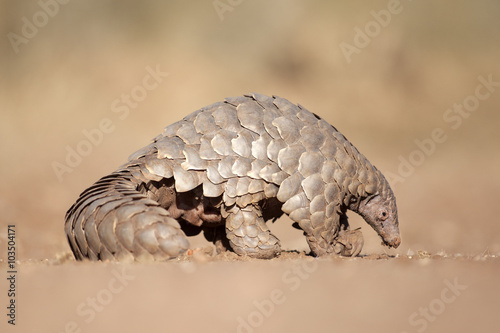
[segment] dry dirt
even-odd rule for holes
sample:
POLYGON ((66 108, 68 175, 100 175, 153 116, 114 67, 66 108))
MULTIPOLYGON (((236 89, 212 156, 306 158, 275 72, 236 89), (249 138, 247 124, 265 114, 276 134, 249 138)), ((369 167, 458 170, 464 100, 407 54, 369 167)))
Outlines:
POLYGON ((50 0, 24 2, 0 0, 0 173, 2 177, 0 189, 0 332, 13 332, 469 332, 498 332, 500 328, 500 224, 497 207, 500 194, 500 112, 500 43, 499 1, 399 1, 342 2, 324 1, 141 1, 71 1, 57 6, 50 0), (212 249, 199 237, 192 239, 192 253, 168 263, 127 265, 73 261, 63 232, 64 214, 82 190, 123 163, 129 154, 144 146, 166 126, 208 103, 254 91, 284 97, 315 112, 337 127, 389 179, 398 201, 402 245, 396 250, 383 248, 377 235, 355 214, 349 214, 353 228, 362 227, 366 244, 359 258, 313 258, 306 255, 307 247, 303 236, 283 217, 269 227, 282 241, 283 254, 270 261, 242 259, 230 253, 212 256, 212 249), (8 225, 16 225, 16 326, 7 324, 9 300, 8 225), (151 89, 144 90, 144 77, 152 71, 166 72, 151 89), (229 5, 219 14, 214 6, 229 5), (70 158, 67 151, 81 152, 70 158))
POLYGON ((472 257, 421 252, 411 256, 370 255, 357 258, 312 258, 297 252, 284 252, 280 258, 268 261, 244 259, 225 254, 211 259, 200 251, 182 260, 160 264, 126 265, 103 263, 77 263, 65 256, 42 262, 21 262, 19 275, 18 324, 14 330, 26 332, 131 332, 154 331, 183 332, 441 332, 495 332, 498 326, 497 315, 500 306, 498 276, 500 259, 496 256, 485 254, 472 257))

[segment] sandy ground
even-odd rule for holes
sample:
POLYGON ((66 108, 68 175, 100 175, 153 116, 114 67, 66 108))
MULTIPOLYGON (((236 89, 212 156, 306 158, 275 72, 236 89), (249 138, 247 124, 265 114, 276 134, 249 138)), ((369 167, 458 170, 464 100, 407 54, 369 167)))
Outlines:
POLYGON ((500 69, 499 65, 500 6, 497 1, 390 1, 349 1, 349 5, 328 1, 142 1, 86 1, 55 5, 54 0, 17 2, 0 0, 0 141, 0 270, 1 332, 135 332, 140 331, 207 332, 499 332, 500 221, 498 215, 500 148, 500 69), (279 259, 267 261, 241 259, 228 254, 211 257, 202 238, 192 239, 193 254, 172 262, 146 265, 74 262, 63 232, 64 214, 82 190, 123 163, 129 154, 144 146, 167 125, 207 104, 251 91, 284 97, 313 111, 334 125, 388 177, 398 200, 402 244, 397 250, 383 248, 377 235, 356 214, 349 214, 353 227, 361 227, 366 239, 361 258, 310 258, 304 238, 284 217, 269 227, 282 241, 284 252, 279 259), (9 302, 8 225, 16 225, 16 326, 8 325, 7 308, 9 302), (152 71, 162 72, 154 86, 144 90, 144 79, 152 71), (90 141, 89 133, 99 133, 90 141), (79 156, 68 157, 75 150, 79 156))
POLYGON ((342 259, 316 259, 293 253, 284 253, 282 258, 273 260, 228 261, 224 258, 206 262, 201 258, 164 264, 138 265, 64 263, 60 264, 23 263, 19 274, 18 325, 8 331, 75 332, 115 331, 120 332, 158 331, 181 332, 450 332, 495 332, 498 328, 497 314, 500 306, 498 276, 500 259, 489 256, 479 256, 471 258, 418 255, 412 256, 342 259))

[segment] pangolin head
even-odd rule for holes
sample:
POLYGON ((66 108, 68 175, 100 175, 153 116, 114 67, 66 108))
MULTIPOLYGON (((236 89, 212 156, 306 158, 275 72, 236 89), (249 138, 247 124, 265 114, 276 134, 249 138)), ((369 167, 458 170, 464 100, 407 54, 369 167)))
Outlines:
POLYGON ((359 203, 358 212, 365 220, 378 234, 382 239, 384 245, 396 248, 400 245, 401 239, 399 229, 398 214, 397 210, 396 199, 393 192, 384 176, 380 172, 379 175, 381 182, 377 192, 362 199, 359 203))

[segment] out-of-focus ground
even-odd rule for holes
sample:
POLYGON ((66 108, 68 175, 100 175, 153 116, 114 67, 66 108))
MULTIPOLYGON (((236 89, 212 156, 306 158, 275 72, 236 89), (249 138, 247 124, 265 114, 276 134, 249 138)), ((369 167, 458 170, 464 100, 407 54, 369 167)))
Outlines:
MULTIPOLYGON (((413 332, 498 332, 500 231, 497 203, 500 193, 500 112, 500 43, 500 4, 496 1, 400 1, 349 2, 305 1, 90 1, 54 5, 54 0, 35 2, 0 1, 0 175, 0 253, 2 272, 6 272, 7 225, 15 224, 18 265, 18 326, 8 326, 3 312, 1 325, 9 330, 52 332, 156 331, 273 332, 279 331, 360 332, 366 331, 413 332), (77 263, 70 259, 63 229, 65 213, 83 189, 127 160, 128 155, 148 143, 166 126, 199 108, 227 97, 255 91, 280 96, 301 104, 333 124, 389 178, 398 200, 402 245, 396 250, 384 249, 375 233, 355 214, 349 214, 354 227, 361 226, 366 240, 361 259, 315 259, 288 252, 274 261, 242 261, 232 258, 198 259, 154 265, 122 265, 77 263), (149 71, 167 72, 151 90, 140 90, 149 71), (105 118, 113 129, 95 136, 89 147, 85 133, 94 133, 105 118), (67 162, 68 149, 84 151, 85 155, 67 162), (98 310, 92 318, 87 299, 97 298, 98 310), (138 96, 127 109, 124 98, 132 94, 138 96), (440 142, 429 143, 436 128, 440 142), (478 87, 485 80, 494 82, 487 87, 478 87), (463 106, 460 114, 447 110, 463 106), (450 290, 454 283, 467 288, 450 290), (364 38, 358 30, 369 31, 364 38)), ((286 250, 308 250, 303 236, 283 218, 271 227, 286 250)), ((8 286, 1 277, 2 310, 6 308, 8 286)), ((194 239, 193 248, 207 245, 200 239, 194 239)))

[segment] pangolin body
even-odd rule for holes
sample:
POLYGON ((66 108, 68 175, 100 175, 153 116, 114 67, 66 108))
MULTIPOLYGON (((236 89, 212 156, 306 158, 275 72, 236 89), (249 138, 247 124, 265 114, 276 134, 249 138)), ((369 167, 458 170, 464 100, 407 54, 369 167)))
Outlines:
POLYGON ((357 255, 363 244, 361 233, 357 230, 349 230, 346 213, 347 208, 357 212, 378 232, 386 245, 397 247, 400 241, 395 197, 386 179, 342 134, 324 120, 300 106, 280 97, 251 94, 227 99, 196 111, 168 127, 148 145, 131 155, 128 162, 84 191, 66 214, 65 230, 72 250, 77 259, 135 261, 165 260, 177 257, 188 249, 189 245, 186 234, 203 231, 208 239, 214 242, 219 250, 229 248, 238 254, 258 258, 272 258, 280 253, 280 242, 267 228, 266 221, 275 219, 285 213, 303 230, 313 255, 319 256, 328 254, 357 255))

